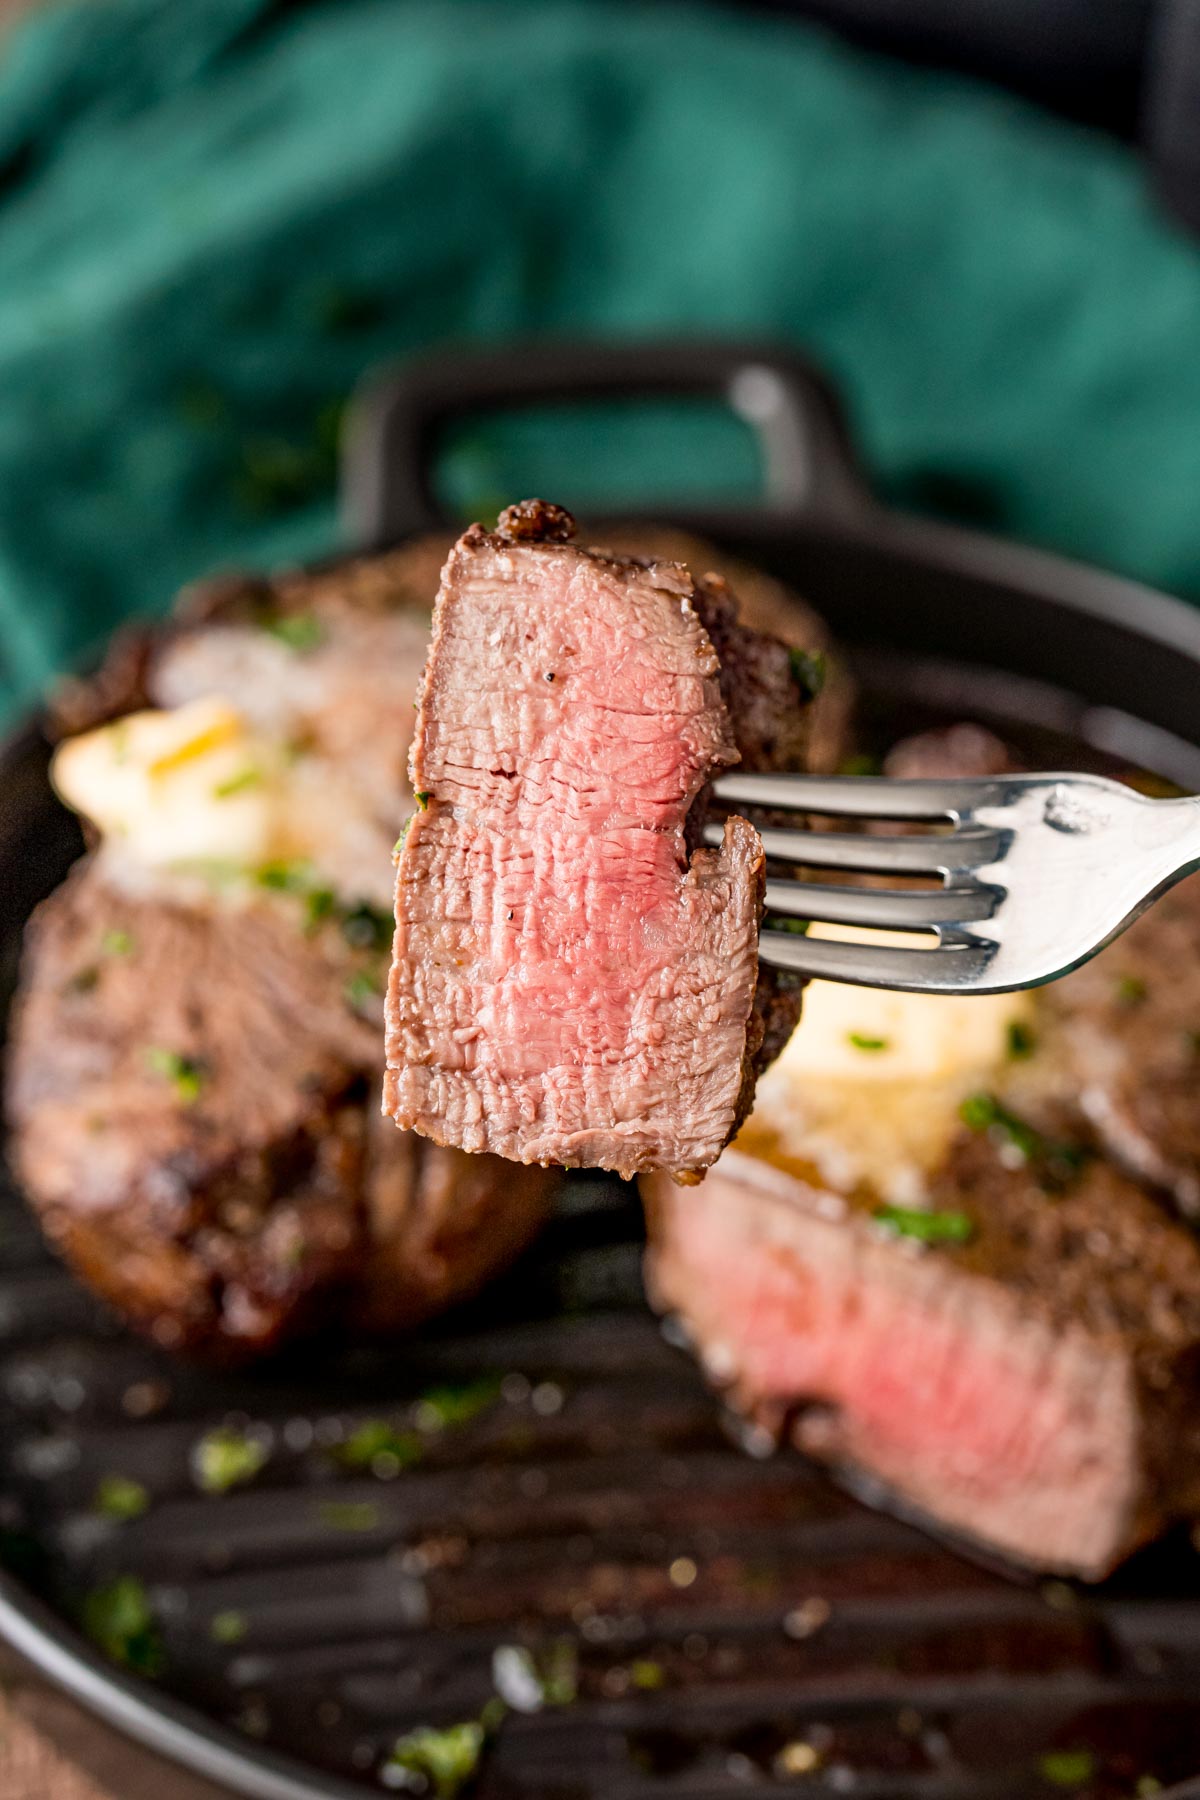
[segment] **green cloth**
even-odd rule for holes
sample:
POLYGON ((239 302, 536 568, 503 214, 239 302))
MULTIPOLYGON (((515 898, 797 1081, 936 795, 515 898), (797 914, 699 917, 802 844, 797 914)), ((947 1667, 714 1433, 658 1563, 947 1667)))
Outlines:
MULTIPOLYGON (((161 610, 176 585, 209 567, 321 553, 334 545, 333 472, 338 404, 376 361, 444 341, 537 334, 774 334, 808 348, 843 384, 869 466, 882 491, 1131 572, 1200 600, 1200 249, 1158 216, 1130 153, 987 89, 874 61, 787 20, 664 5, 530 0, 105 0, 39 16, 0 48, 0 705, 11 708, 128 613, 161 610)), ((458 494, 554 484, 555 449, 521 444, 519 435, 489 445, 468 433, 446 482, 458 494)), ((663 445, 641 447, 609 419, 572 437, 590 487, 627 495, 663 467, 663 445)), ((726 434, 710 419, 665 456, 674 477, 712 487, 726 434)), ((748 481, 742 446, 729 444, 732 486, 748 481)))

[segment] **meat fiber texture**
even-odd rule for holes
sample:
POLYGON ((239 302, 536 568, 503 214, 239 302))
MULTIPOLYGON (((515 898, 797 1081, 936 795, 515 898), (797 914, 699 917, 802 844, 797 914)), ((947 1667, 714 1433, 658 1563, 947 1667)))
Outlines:
POLYGON ((446 1143, 527 1162, 606 1167, 626 1176, 658 1167, 686 1176, 711 1164, 747 1109, 764 1025, 755 1003, 764 857, 758 834, 742 819, 727 820, 721 848, 688 851, 689 813, 709 778, 738 758, 713 643, 700 618, 705 596, 683 566, 614 558, 570 546, 570 516, 538 501, 504 513, 495 534, 473 526, 454 548, 443 572, 410 767, 419 805, 397 852, 395 951, 388 996, 385 1107, 399 1124, 446 1143))

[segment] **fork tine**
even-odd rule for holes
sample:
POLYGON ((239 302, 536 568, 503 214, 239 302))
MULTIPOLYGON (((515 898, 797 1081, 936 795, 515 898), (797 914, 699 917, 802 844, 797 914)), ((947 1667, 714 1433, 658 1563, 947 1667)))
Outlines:
MULTIPOLYGON (((999 861, 1008 845, 1010 834, 993 829, 970 827, 949 834, 902 837, 763 829, 759 833, 768 856, 804 866, 884 874, 943 874, 985 866, 999 861)), ((705 843, 719 848, 723 838, 723 826, 715 823, 704 826, 703 837, 705 843)))
POLYGON ((767 881, 764 901, 768 910, 794 917, 870 927, 905 929, 931 929, 940 924, 960 924, 988 919, 994 915, 1002 894, 995 888, 976 883, 962 886, 911 890, 889 890, 829 886, 813 882, 767 881))
POLYGON ((956 941, 929 949, 911 949, 827 940, 767 930, 760 934, 759 955, 764 964, 821 979, 900 991, 976 992, 995 951, 995 945, 971 940, 956 941))
POLYGON ((979 779, 913 780, 855 776, 819 776, 741 773, 737 771, 721 776, 712 787, 717 798, 728 804, 765 806, 834 816, 930 822, 959 817, 999 798, 1001 784, 995 780, 979 779))

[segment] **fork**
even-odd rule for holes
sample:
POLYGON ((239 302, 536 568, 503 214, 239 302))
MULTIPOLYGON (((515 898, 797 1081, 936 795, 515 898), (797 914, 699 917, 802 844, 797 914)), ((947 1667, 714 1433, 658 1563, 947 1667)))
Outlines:
MULTIPOLYGON (((1149 799, 1110 779, 1086 774, 1054 773, 943 780, 733 773, 718 778, 712 791, 726 805, 934 829, 900 835, 762 826, 760 833, 769 861, 804 869, 927 879, 924 887, 833 886, 806 879, 768 879, 759 957, 767 965, 813 977, 893 990, 950 994, 991 994, 1032 987, 1057 979, 1095 954, 1175 882, 1200 866, 1200 798, 1149 799), (810 936, 801 922, 924 934, 924 943, 854 942, 810 936)), ((714 822, 704 828, 705 843, 720 844, 723 826, 714 822)))

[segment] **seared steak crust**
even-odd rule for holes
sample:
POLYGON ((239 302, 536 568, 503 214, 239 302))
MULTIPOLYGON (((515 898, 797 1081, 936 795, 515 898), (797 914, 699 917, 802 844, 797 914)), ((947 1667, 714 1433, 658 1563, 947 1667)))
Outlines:
POLYGON ((733 653, 726 681, 738 688, 748 733, 787 739, 780 715, 801 710, 785 645, 754 646, 719 581, 697 585, 682 566, 622 560, 565 546, 562 511, 531 501, 503 516, 497 534, 473 526, 452 553, 443 576, 412 758, 413 782, 423 806, 407 828, 397 863, 396 950, 389 992, 386 1106, 398 1122, 439 1140, 518 1159, 614 1168, 623 1174, 664 1166, 684 1175, 710 1163, 745 1111, 763 1044, 766 1009, 754 1010, 763 856, 757 834, 742 820, 727 822, 722 849, 685 852, 685 821, 710 772, 738 758, 707 618, 733 653))
MULTIPOLYGON (((16 1167, 49 1235, 90 1283, 157 1341, 225 1358, 246 1357, 321 1319, 345 1317, 370 1330, 403 1330, 474 1290, 530 1240, 547 1213, 556 1176, 437 1147, 384 1126, 378 1110, 383 1058, 380 972, 370 909, 352 909, 349 925, 299 892, 184 894, 150 884, 133 891, 112 881, 102 853, 81 863, 30 922, 10 1040, 7 1102, 16 1167)), ((189 591, 174 622, 117 653, 96 681, 66 690, 71 724, 83 728, 142 704, 170 705, 219 692, 267 732, 287 737, 310 766, 313 800, 332 816, 326 880, 352 879, 375 904, 390 900, 390 848, 407 791, 404 762, 432 595, 444 541, 310 575, 223 579, 189 591)))

